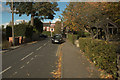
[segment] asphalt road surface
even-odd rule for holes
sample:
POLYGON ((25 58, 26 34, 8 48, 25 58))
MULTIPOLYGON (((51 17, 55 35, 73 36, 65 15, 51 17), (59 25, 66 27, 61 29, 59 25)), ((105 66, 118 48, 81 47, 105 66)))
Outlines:
POLYGON ((58 64, 56 64, 58 57, 57 58, 56 54, 59 44, 52 44, 49 38, 46 39, 41 41, 35 42, 37 43, 28 44, 17 49, 7 52, 3 54, 2 55, 2 72, 0 72, 1 75, 2 73, 2 78, 51 78, 53 77, 51 73, 52 71, 56 69, 56 65, 58 64))

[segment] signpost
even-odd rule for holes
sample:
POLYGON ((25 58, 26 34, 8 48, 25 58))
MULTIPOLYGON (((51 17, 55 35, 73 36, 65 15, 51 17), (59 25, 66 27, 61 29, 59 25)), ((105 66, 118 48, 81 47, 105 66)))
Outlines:
POLYGON ((52 27, 51 29, 50 27, 51 33, 51 37, 53 37, 52 33, 53 31, 52 27))

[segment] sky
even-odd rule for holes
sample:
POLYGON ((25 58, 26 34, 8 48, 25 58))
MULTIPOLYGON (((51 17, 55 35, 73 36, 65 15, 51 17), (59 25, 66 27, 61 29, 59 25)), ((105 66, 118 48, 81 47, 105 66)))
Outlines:
MULTIPOLYGON (((5 1, 7 0, 2 0, 2 2, 2 5, 0 1, 0 17, 2 16, 2 18, 0 18, 0 24, 1 25, 7 25, 12 19, 12 13, 11 15, 9 6, 6 5, 5 2, 3 2, 4 1, 5 1)), ((60 2, 58 2, 58 6, 60 9, 60 11, 54 12, 57 14, 53 16, 55 16, 53 20, 45 20, 42 22, 49 22, 50 21, 54 23, 55 22, 58 20, 59 22, 59 16, 61 16, 62 10, 63 12, 66 7, 67 4, 68 6, 69 2, 79 2, 77 1, 82 2, 92 1, 90 2, 97 1, 102 1, 100 0, 60 0, 60 2)), ((28 22, 29 20, 30 22, 31 17, 30 16, 22 15, 20 18, 19 15, 15 14, 14 15, 14 22, 21 22, 19 21, 24 20, 28 22)), ((111 0, 113 1, 117 2, 115 1, 120 1, 120 0, 111 0)), ((101 0, 104 1, 112 1, 110 0, 101 0)))
MULTIPOLYGON (((0 15, 2 15, 2 23, 0 23, 0 25, 5 25, 5 27, 8 23, 9 25, 9 23, 12 19, 12 13, 10 13, 10 9, 9 6, 7 6, 5 2, 2 2, 2 5, 0 2, 0 15), (2 10, 1 8, 2 6, 2 10)), ((54 12, 57 14, 53 16, 55 16, 53 20, 45 20, 42 22, 47 22, 51 21, 53 23, 57 21, 60 21, 59 16, 62 16, 61 14, 63 10, 64 12, 64 10, 66 7, 66 5, 70 4, 67 2, 58 2, 58 6, 60 9, 60 11, 54 12)), ((25 20, 26 22, 30 21, 31 17, 26 15, 22 15, 20 18, 18 14, 14 14, 14 21, 15 23, 19 23, 21 20, 25 20)))

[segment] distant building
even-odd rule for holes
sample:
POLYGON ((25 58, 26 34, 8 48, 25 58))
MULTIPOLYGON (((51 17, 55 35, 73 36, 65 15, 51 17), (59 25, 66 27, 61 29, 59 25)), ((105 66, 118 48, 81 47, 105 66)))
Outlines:
POLYGON ((43 23, 43 31, 50 31, 54 32, 55 30, 55 23, 54 23, 48 22, 50 23, 43 23))

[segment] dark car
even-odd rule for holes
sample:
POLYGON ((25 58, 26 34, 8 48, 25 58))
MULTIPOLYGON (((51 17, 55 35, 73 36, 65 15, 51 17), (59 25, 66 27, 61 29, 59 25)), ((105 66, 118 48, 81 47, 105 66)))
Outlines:
POLYGON ((52 39, 52 43, 63 43, 64 41, 61 34, 57 34, 53 36, 52 39))

